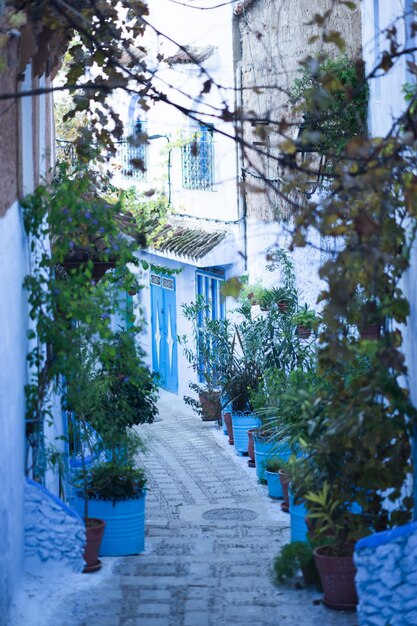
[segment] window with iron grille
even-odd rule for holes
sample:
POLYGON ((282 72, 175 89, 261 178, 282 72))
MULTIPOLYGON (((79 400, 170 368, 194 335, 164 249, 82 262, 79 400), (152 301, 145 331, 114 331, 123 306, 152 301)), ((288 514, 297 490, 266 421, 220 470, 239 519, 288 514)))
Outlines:
POLYGON ((146 182, 146 171, 142 171, 141 166, 146 168, 147 164, 147 146, 143 139, 142 135, 146 132, 144 122, 138 118, 135 122, 129 125, 127 137, 119 142, 117 155, 122 177, 133 182, 146 182))
POLYGON ((199 131, 195 133, 193 140, 182 147, 182 178, 183 188, 188 189, 212 191, 213 189, 214 154, 213 127, 209 125, 200 125, 199 131))

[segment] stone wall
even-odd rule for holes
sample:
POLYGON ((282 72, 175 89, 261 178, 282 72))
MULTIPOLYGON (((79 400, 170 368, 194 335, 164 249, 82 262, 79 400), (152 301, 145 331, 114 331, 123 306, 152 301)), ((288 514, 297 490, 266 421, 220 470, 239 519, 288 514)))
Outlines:
POLYGON ((354 11, 331 0, 322 0, 319 7, 310 0, 257 0, 238 14, 241 43, 241 58, 236 60, 241 69, 242 95, 242 110, 252 119, 269 120, 268 124, 259 125, 249 122, 244 123, 245 163, 247 187, 246 200, 248 216, 270 221, 282 214, 288 214, 291 209, 274 189, 280 190, 280 180, 285 181, 286 175, 274 159, 261 154, 277 156, 279 152, 279 144, 283 139, 278 124, 284 118, 290 125, 284 134, 294 136, 298 133, 298 120, 290 104, 289 94, 295 78, 299 75, 300 64, 309 55, 313 57, 322 51, 335 57, 341 54, 334 44, 322 44, 323 28, 313 24, 315 15, 330 10, 330 15, 325 25, 327 32, 339 30, 346 43, 346 55, 355 58, 361 54, 361 15, 359 5, 354 11), (273 187, 256 177, 260 174, 269 180, 273 187))
POLYGON ((361 626, 416 626, 417 619, 417 521, 390 531, 381 532, 361 540, 356 544, 355 555, 355 562, 357 569, 356 582, 359 598, 358 614, 361 626))
POLYGON ((72 571, 81 572, 84 566, 83 554, 85 542, 85 526, 79 515, 39 484, 27 478, 25 489, 25 562, 32 564, 38 562, 58 562, 69 567, 72 571))
MULTIPOLYGON (((293 209, 288 202, 283 187, 288 180, 289 173, 278 165, 279 145, 283 140, 282 133, 295 137, 298 132, 299 121, 290 103, 289 94, 295 78, 299 75, 300 64, 308 55, 315 56, 323 49, 332 56, 338 56, 341 52, 332 44, 323 44, 321 28, 313 24, 315 14, 332 10, 326 25, 328 31, 340 31, 346 42, 346 54, 354 59, 361 54, 361 15, 359 6, 353 11, 330 0, 322 0, 319 7, 310 0, 257 0, 241 3, 235 9, 236 28, 240 38, 240 48, 235 46, 235 59, 242 86, 242 109, 251 119, 269 121, 261 124, 245 122, 243 126, 245 144, 243 161, 245 186, 245 197, 248 220, 247 237, 247 266, 251 283, 260 277, 267 286, 280 285, 279 277, 267 273, 265 256, 272 245, 288 250, 292 237, 291 218, 285 223, 282 218, 290 218, 293 209), (277 122, 283 118, 288 121, 288 128, 279 128, 277 122)), ((301 304, 307 303, 314 307, 322 285, 318 275, 318 270, 322 260, 321 253, 322 242, 312 233, 312 245, 296 249, 292 254, 301 304)), ((299 202, 301 198, 294 196, 293 200, 299 202)))

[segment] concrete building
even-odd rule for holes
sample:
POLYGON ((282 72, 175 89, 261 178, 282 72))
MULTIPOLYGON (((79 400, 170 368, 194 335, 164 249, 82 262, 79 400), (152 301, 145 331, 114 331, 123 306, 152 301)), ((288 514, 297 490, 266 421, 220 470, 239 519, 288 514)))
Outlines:
MULTIPOLYGON (((0 149, 2 168, 0 176, 0 376, 0 436, 2 443, 2 452, 0 456, 0 599, 0 622, 3 623, 22 576, 25 546, 25 503, 27 492, 24 477, 33 475, 33 466, 43 434, 53 440, 64 431, 58 402, 55 424, 44 433, 42 424, 27 424, 24 388, 30 377, 26 356, 30 348, 27 336, 29 325, 27 297, 23 289, 23 278, 30 273, 34 258, 24 229, 22 211, 18 199, 32 192, 38 184, 49 179, 54 157, 54 128, 52 96, 47 94, 5 99, 0 102, 0 135, 2 139, 0 149)), ((20 38, 16 38, 11 34, 3 58, 7 59, 6 66, 0 73, 0 92, 5 95, 49 87, 56 67, 59 50, 65 41, 42 33, 35 37, 29 25, 23 28, 20 38)), ((45 484, 58 494, 57 478, 52 474, 45 474, 45 484)))
POLYGON ((129 102, 122 96, 117 104, 128 132, 147 133, 147 144, 123 147, 119 167, 115 174, 115 183, 123 187, 135 186, 137 190, 146 194, 151 190, 163 191, 168 201, 169 216, 161 228, 149 234, 148 248, 139 255, 151 266, 139 276, 144 287, 136 303, 142 305, 148 325, 142 342, 150 358, 150 365, 160 374, 162 387, 174 393, 189 394, 188 381, 197 379, 177 343, 177 336, 190 335, 190 325, 182 315, 181 304, 195 301, 196 295, 200 294, 210 306, 213 319, 225 316, 227 305, 221 293, 221 284, 230 277, 241 274, 245 268, 242 236, 244 220, 237 182, 236 155, 233 124, 223 113, 234 110, 232 31, 232 6, 228 4, 214 10, 196 11, 193 7, 174 4, 168 0, 151 4, 147 36, 148 55, 147 64, 154 74, 154 85, 167 98, 143 109, 136 95, 129 102), (145 173, 128 167, 131 157, 142 159, 146 169, 145 173))
MULTIPOLYGON (((240 107, 245 117, 242 126, 243 147, 240 157, 240 174, 245 190, 244 196, 247 218, 247 261, 250 283, 261 278, 267 287, 279 283, 279 273, 266 272, 266 253, 272 246, 287 250, 291 241, 293 209, 287 201, 284 187, 290 171, 279 163, 280 147, 285 134, 295 140, 301 124, 300 114, 295 114, 290 101, 290 93, 295 79, 300 76, 301 64, 308 56, 313 58, 323 51, 334 56, 341 55, 334 44, 324 43, 324 34, 339 30, 346 42, 346 54, 353 59, 361 55, 361 16, 359 7, 353 10, 330 0, 318 4, 305 0, 300 0, 289 5, 283 0, 244 0, 235 4, 234 13, 235 58, 237 82, 241 95, 240 107), (331 11, 325 23, 325 31, 315 20, 315 15, 331 11), (287 121, 288 127, 282 131, 282 120, 287 121)), ((311 246, 295 250, 292 254, 301 304, 305 302, 314 308, 321 284, 317 273, 323 258, 320 249, 326 246, 311 232, 311 246)), ((316 186, 312 180, 312 192, 316 186)))

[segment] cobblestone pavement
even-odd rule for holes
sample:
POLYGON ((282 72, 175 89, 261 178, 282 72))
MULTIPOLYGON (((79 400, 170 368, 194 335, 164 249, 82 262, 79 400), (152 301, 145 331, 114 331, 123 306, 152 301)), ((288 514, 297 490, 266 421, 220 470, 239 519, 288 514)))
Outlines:
POLYGON ((147 536, 145 554, 117 559, 104 559, 103 573, 90 575, 91 585, 71 594, 64 599, 49 626, 214 626, 255 624, 259 626, 353 626, 357 624, 356 615, 328 610, 319 602, 320 594, 306 590, 297 590, 293 584, 277 588, 270 582, 270 565, 280 546, 289 540, 289 516, 280 510, 279 503, 268 498, 265 486, 257 484, 255 470, 247 467, 247 459, 237 456, 225 437, 214 423, 203 423, 180 399, 161 391, 160 410, 161 421, 139 429, 147 435, 147 450, 141 457, 148 474, 149 488, 146 509, 147 536))

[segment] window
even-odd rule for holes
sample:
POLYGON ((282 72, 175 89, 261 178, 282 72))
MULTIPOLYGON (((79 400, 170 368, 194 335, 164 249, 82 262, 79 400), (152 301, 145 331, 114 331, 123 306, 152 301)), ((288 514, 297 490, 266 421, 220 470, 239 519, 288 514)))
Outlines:
MULTIPOLYGON (((225 279, 225 271, 221 268, 207 268, 197 272, 196 275, 197 296, 202 297, 204 302, 207 307, 205 315, 212 320, 221 320, 225 318, 225 303, 224 298, 221 293, 221 287, 225 279)), ((207 337, 205 337, 203 328, 204 322, 204 314, 200 313, 198 321, 199 331, 198 343, 209 341, 207 337)), ((199 382, 203 383, 205 379, 204 372, 204 365, 201 361, 199 368, 198 375, 199 382)), ((216 364, 213 362, 213 369, 216 369, 216 364)))
POLYGON ((213 191, 213 167, 214 155, 213 126, 207 125, 200 125, 199 129, 194 135, 194 139, 189 143, 182 147, 182 176, 183 188, 188 189, 213 191))
POLYGON ((147 154, 147 146, 143 136, 146 131, 144 122, 137 118, 136 121, 129 125, 127 137, 119 143, 118 152, 118 162, 121 168, 121 173, 122 177, 133 182, 146 182, 146 172, 140 168, 146 168, 147 154))

